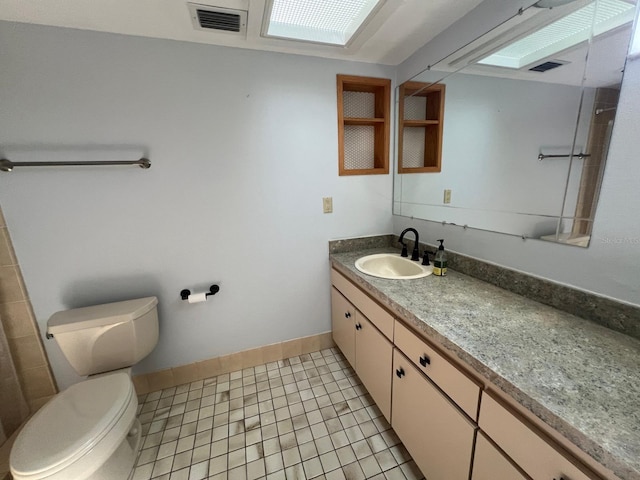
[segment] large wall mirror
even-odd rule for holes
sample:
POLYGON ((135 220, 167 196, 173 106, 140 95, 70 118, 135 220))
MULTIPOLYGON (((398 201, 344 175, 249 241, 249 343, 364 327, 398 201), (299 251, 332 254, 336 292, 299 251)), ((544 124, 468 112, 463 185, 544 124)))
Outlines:
POLYGON ((629 0, 541 0, 524 11, 515 12, 511 19, 435 64, 399 87, 396 97, 397 133, 394 190, 394 214, 573 245, 588 247, 617 106, 637 2, 629 0))

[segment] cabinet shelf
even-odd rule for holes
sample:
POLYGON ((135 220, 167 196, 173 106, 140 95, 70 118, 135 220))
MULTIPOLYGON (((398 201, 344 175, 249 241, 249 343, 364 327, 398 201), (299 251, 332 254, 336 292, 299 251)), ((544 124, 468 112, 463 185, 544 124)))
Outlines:
POLYGON ((439 125, 440 121, 438 120, 404 120, 403 122, 403 126, 406 127, 423 127, 429 125, 439 125))
POLYGON ((399 87, 398 154, 398 173, 435 173, 441 171, 441 161, 444 115, 444 105, 445 85, 416 82, 406 82, 399 87))
POLYGON ((387 79, 342 75, 337 75, 338 125, 339 175, 388 174, 389 170, 390 106, 390 99, 391 81, 387 79))
POLYGON ((386 122, 384 118, 363 118, 351 117, 347 117, 343 119, 345 125, 375 125, 386 122))

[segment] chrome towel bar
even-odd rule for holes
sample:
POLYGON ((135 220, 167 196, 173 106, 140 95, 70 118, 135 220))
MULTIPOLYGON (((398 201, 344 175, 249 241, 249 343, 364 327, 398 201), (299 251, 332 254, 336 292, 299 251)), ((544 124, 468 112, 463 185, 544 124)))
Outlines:
POLYGON ((24 167, 57 166, 94 166, 117 165, 137 165, 144 169, 150 168, 151 162, 146 158, 142 158, 138 160, 124 161, 80 161, 58 162, 54 161, 50 162, 15 162, 5 159, 0 159, 0 171, 8 172, 12 171, 14 167, 24 167))
MULTIPOLYGON (((547 158, 568 158, 572 156, 572 155, 568 154, 560 155, 547 155, 540 153, 538 156, 538 161, 543 160, 547 158)), ((591 156, 589 155, 591 154, 577 153, 579 154, 574 154, 573 157, 580 158, 578 159, 583 159, 591 156)))

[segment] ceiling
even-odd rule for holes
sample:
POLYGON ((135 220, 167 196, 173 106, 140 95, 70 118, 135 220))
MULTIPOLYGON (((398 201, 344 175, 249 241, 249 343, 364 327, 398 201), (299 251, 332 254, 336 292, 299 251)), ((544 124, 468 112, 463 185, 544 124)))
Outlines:
POLYGON ((11 21, 166 39, 323 57, 392 65, 401 63, 418 49, 478 5, 483 0, 387 0, 348 48, 327 46, 262 37, 261 33, 266 0, 200 0, 193 3, 248 11, 247 35, 243 35, 212 31, 199 31, 193 27, 186 0, 0 0, 0 20, 11 21))

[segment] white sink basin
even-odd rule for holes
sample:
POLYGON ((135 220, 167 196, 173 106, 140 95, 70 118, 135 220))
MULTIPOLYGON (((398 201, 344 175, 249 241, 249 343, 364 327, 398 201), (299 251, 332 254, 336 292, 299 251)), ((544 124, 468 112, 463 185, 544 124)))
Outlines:
POLYGON ((388 279, 415 279, 425 277, 432 274, 432 266, 423 266, 418 262, 402 257, 398 254, 375 254, 359 258, 355 263, 355 268, 366 274, 376 277, 388 279))

